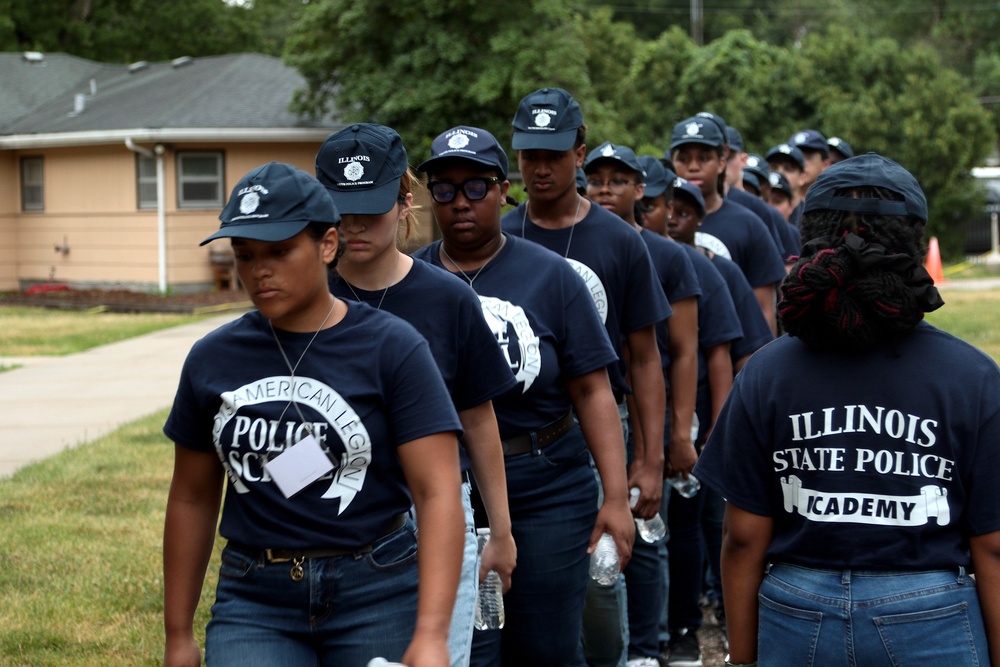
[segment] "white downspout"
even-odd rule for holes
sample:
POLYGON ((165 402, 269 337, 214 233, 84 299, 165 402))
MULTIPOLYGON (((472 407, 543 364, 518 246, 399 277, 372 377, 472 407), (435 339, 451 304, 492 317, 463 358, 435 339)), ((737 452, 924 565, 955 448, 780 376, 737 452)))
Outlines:
POLYGON ((146 157, 156 157, 157 197, 158 231, 158 286, 161 294, 166 293, 167 289, 166 272, 166 241, 164 171, 163 147, 157 143, 154 150, 137 146, 130 137, 125 137, 125 144, 128 149, 146 157))

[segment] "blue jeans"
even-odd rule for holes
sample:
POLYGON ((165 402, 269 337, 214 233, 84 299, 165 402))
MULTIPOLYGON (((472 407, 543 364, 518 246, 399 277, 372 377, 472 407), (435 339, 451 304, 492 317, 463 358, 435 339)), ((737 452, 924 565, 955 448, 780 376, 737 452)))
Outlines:
POLYGON ((461 575, 457 592, 449 633, 448 644, 451 667, 467 667, 469 664, 478 589, 479 554, 472 507, 470 498, 471 488, 470 483, 463 483, 461 489, 466 528, 461 575))
POLYGON ((260 667, 283 666, 364 667, 375 655, 399 662, 411 639, 415 626, 417 603, 417 544, 414 524, 409 519, 403 527, 376 541, 371 552, 326 558, 308 559, 303 562, 304 577, 296 582, 290 578, 291 563, 267 564, 257 552, 246 552, 230 543, 223 551, 216 597, 206 635, 206 665, 213 667, 260 667))
POLYGON ((589 452, 579 427, 575 426, 564 436, 546 448, 504 458, 512 529, 518 552, 517 566, 512 575, 512 587, 504 597, 505 625, 501 631, 474 631, 471 665, 485 667, 508 665, 514 667, 583 665, 580 643, 584 598, 589 578, 589 558, 587 548, 597 515, 597 485, 589 464, 589 452))
MULTIPOLYGON (((626 667, 629 639, 629 624, 626 579, 623 572, 611 586, 605 586, 589 579, 583 620, 582 645, 587 664, 591 667, 626 667)), ((627 466, 631 461, 634 451, 627 404, 623 401, 618 406, 626 446, 625 457, 627 466)), ((603 502, 603 489, 595 463, 590 461, 599 488, 598 506, 603 502)))
POLYGON ((911 665, 946 665, 950 667, 976 667, 989 665, 986 636, 974 580, 962 569, 925 572, 822 570, 784 564, 772 564, 759 590, 759 664, 769 667, 847 667, 852 664, 867 667, 901 667, 911 665))
POLYGON ((699 603, 703 571, 702 511, 707 489, 703 485, 693 498, 684 498, 671 488, 667 519, 670 532, 669 553, 669 584, 668 617, 670 630, 697 629, 702 625, 702 613, 699 603))

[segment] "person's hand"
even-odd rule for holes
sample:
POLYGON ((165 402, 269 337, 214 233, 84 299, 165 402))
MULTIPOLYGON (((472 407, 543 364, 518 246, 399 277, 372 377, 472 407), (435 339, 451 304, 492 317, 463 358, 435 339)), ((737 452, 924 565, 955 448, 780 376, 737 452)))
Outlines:
POLYGON ((201 652, 199 647, 192 636, 188 637, 167 641, 165 646, 164 661, 164 667, 200 667, 201 663, 201 652))
POLYGON ((442 636, 426 632, 422 632, 418 629, 415 633, 401 661, 402 664, 408 667, 449 667, 450 661, 446 634, 442 636))
POLYGON ((626 502, 610 503, 606 501, 599 510, 588 548, 588 553, 593 553, 599 540, 603 533, 608 533, 614 540, 619 552, 620 568, 624 569, 630 559, 635 536, 635 523, 631 512, 626 502))
POLYGON ((650 519, 659 512, 662 497, 663 485, 663 477, 661 471, 645 466, 638 465, 636 461, 631 468, 628 480, 628 489, 639 488, 640 494, 635 506, 631 508, 632 514, 636 517, 644 519, 650 519))
POLYGON ((490 570, 496 571, 500 577, 502 584, 502 592, 507 593, 511 586, 511 574, 516 565, 517 549, 512 534, 508 532, 504 534, 491 534, 481 555, 479 574, 479 582, 482 583, 490 570))
POLYGON ((697 462, 698 454, 690 437, 683 437, 676 440, 672 440, 668 448, 666 464, 664 468, 664 474, 665 478, 674 477, 678 475, 682 475, 686 477, 691 471, 697 462))

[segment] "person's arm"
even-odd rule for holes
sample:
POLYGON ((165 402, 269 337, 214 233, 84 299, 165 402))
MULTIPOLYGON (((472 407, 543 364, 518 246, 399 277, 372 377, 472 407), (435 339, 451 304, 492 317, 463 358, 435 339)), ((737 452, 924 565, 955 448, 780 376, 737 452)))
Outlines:
POLYGON ((481 556, 479 582, 483 581, 490 570, 496 571, 501 578, 504 593, 509 590, 511 583, 511 573, 516 565, 516 546, 512 535, 503 456, 497 422, 491 400, 463 411, 458 415, 463 427, 463 441, 472 465, 472 471, 487 514, 490 530, 490 537, 481 556))
POLYGON ((682 473, 690 473, 698 458, 691 437, 691 430, 696 401, 697 385, 697 356, 698 344, 697 297, 689 297, 672 303, 673 316, 667 320, 669 336, 670 364, 669 372, 670 386, 669 400, 671 419, 671 428, 667 459, 665 465, 667 477, 682 473))
POLYGON ((635 524, 628 503, 628 493, 625 467, 624 440, 618 409, 613 396, 606 369, 602 368, 584 375, 567 379, 566 388, 580 423, 581 429, 601 478, 604 496, 589 542, 588 553, 592 553, 603 532, 612 535, 618 548, 622 569, 630 559, 635 532, 635 524))
POLYGON ((771 284, 752 288, 773 334, 777 336, 776 301, 776 284, 771 284))
POLYGON ((1000 530, 969 538, 973 568, 975 573, 977 590, 988 640, 990 663, 994 665, 1000 665, 1000 530))
POLYGON ((201 652, 194 638, 193 621, 214 544, 223 486, 224 474, 220 461, 214 453, 195 452, 175 444, 174 470, 167 502, 163 541, 165 657, 165 667, 195 667, 201 664, 201 652))
POLYGON ((449 660, 447 638, 461 570, 464 540, 464 516, 460 495, 460 470, 457 439, 451 431, 423 437, 398 445, 397 452, 414 504, 420 528, 418 535, 418 606, 415 632, 402 662, 410 667, 447 667, 449 660))
POLYGON ((628 368, 637 415, 635 421, 639 426, 643 443, 641 460, 637 456, 628 475, 628 486, 640 488, 640 496, 635 508, 635 515, 649 519, 659 511, 663 487, 663 475, 664 455, 663 448, 656 443, 662 443, 666 402, 662 365, 653 324, 627 333, 626 341, 628 368))
POLYGON ((737 664, 755 663, 757 659, 758 613, 758 592, 765 573, 766 553, 772 539, 773 529, 773 519, 743 510, 727 502, 724 518, 720 568, 730 650, 730 662, 737 664))
POLYGON ((719 415, 732 387, 733 377, 733 368, 730 353, 730 344, 727 342, 722 344, 711 347, 706 350, 708 373, 707 381, 709 386, 711 409, 710 423, 702 426, 703 431, 699 435, 699 440, 706 441, 719 415))

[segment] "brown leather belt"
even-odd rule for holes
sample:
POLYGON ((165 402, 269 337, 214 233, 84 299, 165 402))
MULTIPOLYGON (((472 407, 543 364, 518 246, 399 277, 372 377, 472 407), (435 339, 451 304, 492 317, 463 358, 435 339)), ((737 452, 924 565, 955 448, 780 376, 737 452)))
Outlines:
POLYGON ((504 456, 511 456, 531 452, 533 438, 537 449, 543 449, 568 433, 575 423, 572 410, 569 410, 564 416, 545 425, 536 431, 502 440, 502 448, 504 456))
MULTIPOLYGON (((370 543, 362 547, 350 549, 337 549, 333 548, 321 549, 263 549, 263 559, 270 564, 292 562, 300 562, 306 559, 319 558, 325 558, 371 552, 374 544, 370 543)), ((400 513, 391 521, 379 536, 380 539, 401 528, 406 523, 407 513, 400 513)), ((254 549, 245 549, 253 553, 254 549)))

